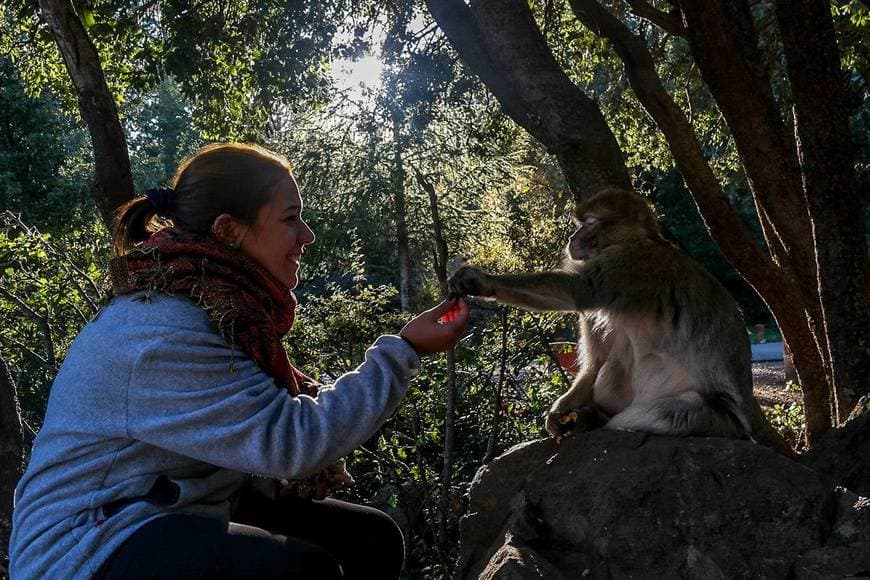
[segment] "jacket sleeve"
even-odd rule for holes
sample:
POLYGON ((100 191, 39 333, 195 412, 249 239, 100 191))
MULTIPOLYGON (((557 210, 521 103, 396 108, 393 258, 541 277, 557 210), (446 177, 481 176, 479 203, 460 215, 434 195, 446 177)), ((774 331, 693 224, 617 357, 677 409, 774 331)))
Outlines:
POLYGON ((127 431, 130 437, 170 451, 221 467, 270 477, 289 478, 307 477, 347 454, 370 437, 392 414, 407 391, 409 380, 419 372, 419 357, 400 337, 389 335, 381 336, 366 352, 364 362, 353 371, 342 376, 331 386, 322 389, 316 398, 303 395, 291 397, 242 352, 231 348, 217 334, 183 330, 155 340, 145 347, 135 362, 128 387, 127 431))

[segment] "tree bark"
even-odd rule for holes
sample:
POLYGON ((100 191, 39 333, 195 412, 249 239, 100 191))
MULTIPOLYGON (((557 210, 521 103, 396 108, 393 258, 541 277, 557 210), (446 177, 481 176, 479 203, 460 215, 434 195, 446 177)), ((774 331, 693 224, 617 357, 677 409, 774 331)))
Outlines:
POLYGON ((427 7, 460 56, 492 92, 509 116, 543 144, 550 153, 556 156, 574 196, 578 200, 589 196, 604 188, 631 188, 631 182, 621 151, 598 106, 573 84, 555 60, 526 3, 518 0, 475 0, 469 8, 462 0, 427 0, 427 7))
POLYGON ((868 263, 866 239, 854 167, 855 154, 849 129, 844 96, 843 80, 829 3, 819 0, 777 0, 776 7, 794 100, 795 130, 802 181, 802 187, 812 224, 812 235, 818 272, 818 291, 823 321, 823 333, 829 354, 835 416, 838 422, 845 420, 858 398, 870 392, 870 316, 867 285, 868 263))
POLYGON ((114 211, 133 197, 134 189, 127 143, 115 103, 107 85, 97 52, 71 2, 67 0, 38 0, 41 16, 48 25, 57 44, 77 94, 80 112, 88 127, 94 152, 95 173, 91 188, 92 195, 104 223, 111 228, 114 211))
POLYGON ((6 361, 0 355, 0 554, 5 554, 8 543, 8 536, 11 526, 14 490, 24 469, 24 461, 25 455, 23 429, 18 398, 16 388, 6 361))
POLYGON ((698 0, 681 0, 679 4, 693 56, 704 79, 734 136, 735 144, 746 174, 765 238, 773 260, 786 276, 780 283, 790 286, 788 296, 779 290, 768 291, 758 288, 794 349, 795 362, 804 394, 808 420, 808 440, 811 444, 837 420, 831 408, 836 396, 831 381, 830 358, 819 299, 817 267, 812 245, 813 234, 794 143, 786 134, 767 74, 762 67, 763 60, 749 7, 745 0, 702 2, 698 0))
POLYGON ((815 262, 810 244, 811 232, 809 218, 801 189, 800 172, 792 141, 787 134, 765 69, 749 7, 745 0, 682 0, 679 4, 683 15, 692 55, 704 81, 722 113, 731 132, 753 196, 768 246, 775 262, 800 284, 809 303, 817 301, 815 262))

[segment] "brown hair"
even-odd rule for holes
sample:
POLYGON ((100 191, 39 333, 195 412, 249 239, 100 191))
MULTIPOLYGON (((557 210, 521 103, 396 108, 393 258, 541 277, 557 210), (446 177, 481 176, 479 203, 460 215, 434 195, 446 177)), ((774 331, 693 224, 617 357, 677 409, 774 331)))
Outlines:
POLYGON ((122 255, 147 238, 162 225, 159 220, 165 218, 178 228, 190 233, 208 235, 216 217, 225 213, 246 224, 253 224, 259 209, 269 201, 276 186, 283 178, 291 174, 290 164, 284 157, 259 146, 241 143, 210 144, 184 160, 178 168, 171 182, 174 193, 163 216, 156 221, 156 210, 149 198, 143 195, 135 198, 118 209, 115 215, 113 238, 113 247, 116 255, 122 255))

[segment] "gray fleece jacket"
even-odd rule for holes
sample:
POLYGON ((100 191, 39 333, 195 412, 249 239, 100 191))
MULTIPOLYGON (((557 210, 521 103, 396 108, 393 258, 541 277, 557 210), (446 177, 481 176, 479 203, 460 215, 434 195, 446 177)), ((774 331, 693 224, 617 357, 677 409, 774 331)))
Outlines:
POLYGON ((118 546, 147 521, 173 513, 200 514, 228 521, 238 490, 249 484, 269 492, 270 478, 302 478, 316 472, 345 455, 371 436, 394 411, 406 392, 409 380, 419 372, 419 359, 413 349, 398 336, 381 336, 367 352, 363 363, 314 397, 291 397, 242 352, 231 348, 220 336, 202 308, 185 298, 154 294, 147 300, 141 293, 115 298, 76 338, 53 385, 44 424, 35 441, 29 465, 16 490, 10 550, 11 580, 90 578, 118 546))

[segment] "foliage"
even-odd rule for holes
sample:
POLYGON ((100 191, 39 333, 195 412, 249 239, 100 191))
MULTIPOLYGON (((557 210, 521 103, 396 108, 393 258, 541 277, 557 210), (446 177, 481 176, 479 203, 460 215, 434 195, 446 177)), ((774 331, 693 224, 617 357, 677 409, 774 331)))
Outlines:
POLYGON ((783 437, 789 445, 796 447, 800 440, 805 427, 805 418, 803 406, 799 403, 791 403, 783 404, 777 403, 772 407, 765 410, 765 414, 770 423, 783 437))
POLYGON ((180 85, 171 77, 167 77, 136 101, 131 101, 124 106, 124 121, 133 168, 135 190, 141 193, 148 189, 168 184, 180 160, 189 155, 206 142, 196 130, 192 109, 182 94, 180 85))
MULTIPOLYGON (((358 49, 356 40, 338 41, 339 25, 353 29, 353 24, 354 4, 340 0, 332 2, 280 2, 276 0, 254 0, 250 2, 194 3, 181 1, 132 3, 121 0, 95 0, 74 2, 89 35, 97 48, 110 90, 119 104, 146 93, 170 76, 176 79, 185 98, 192 103, 195 126, 211 139, 260 139, 265 133, 269 114, 281 105, 321 102, 328 84, 326 74, 330 55, 350 54, 358 49)), ((13 0, 4 4, 0 17, 0 55, 7 55, 15 62, 33 95, 47 88, 61 96, 67 112, 76 113, 76 100, 48 28, 38 17, 36 2, 13 0)))
POLYGON ((37 98, 26 95, 18 74, 8 60, 0 57, 0 209, 11 209, 22 214, 26 222, 38 222, 48 230, 67 227, 76 222, 89 219, 96 213, 87 196, 87 173, 90 162, 90 151, 83 132, 72 120, 57 111, 58 100, 49 94, 37 98))
POLYGON ((0 214, 0 327, 0 346, 14 374, 25 420, 33 430, 41 425, 50 385, 73 339, 81 328, 97 311, 104 296, 101 286, 108 244, 104 232, 95 228, 56 238, 22 222, 17 215, 7 211, 0 214))

